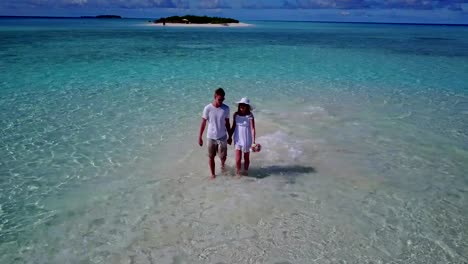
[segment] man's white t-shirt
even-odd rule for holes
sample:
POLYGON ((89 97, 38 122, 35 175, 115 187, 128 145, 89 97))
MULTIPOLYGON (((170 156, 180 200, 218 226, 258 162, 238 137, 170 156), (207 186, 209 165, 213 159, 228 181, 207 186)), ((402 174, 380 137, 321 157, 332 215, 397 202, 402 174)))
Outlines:
POLYGON ((227 136, 226 123, 226 119, 229 119, 230 111, 228 106, 224 104, 217 108, 211 103, 206 105, 203 111, 202 118, 206 119, 208 123, 207 138, 212 139, 220 139, 227 136))

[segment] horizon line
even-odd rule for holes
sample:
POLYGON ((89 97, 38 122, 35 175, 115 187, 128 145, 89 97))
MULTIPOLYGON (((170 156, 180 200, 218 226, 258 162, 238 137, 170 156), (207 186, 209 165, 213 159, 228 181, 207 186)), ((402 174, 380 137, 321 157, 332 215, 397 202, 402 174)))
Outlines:
MULTIPOLYGON (((354 24, 379 24, 402 25, 421 25, 444 26, 468 26, 468 24, 454 23, 432 23, 410 22, 383 22, 361 21, 344 21, 312 20, 294 20, 272 19, 273 20, 265 19, 247 19, 243 21, 252 21, 275 22, 298 22, 321 23, 340 23, 347 24, 345 23, 354 24)), ((97 18, 98 15, 94 16, 89 16, 85 15, 81 16, 26 16, 4 15, 0 15, 0 18, 25 18, 54 19, 117 19, 115 18, 97 18)), ((121 16, 120 20, 121 19, 154 19, 156 18, 140 17, 127 17, 121 16)), ((120 16, 119 14, 115 16, 120 16)))

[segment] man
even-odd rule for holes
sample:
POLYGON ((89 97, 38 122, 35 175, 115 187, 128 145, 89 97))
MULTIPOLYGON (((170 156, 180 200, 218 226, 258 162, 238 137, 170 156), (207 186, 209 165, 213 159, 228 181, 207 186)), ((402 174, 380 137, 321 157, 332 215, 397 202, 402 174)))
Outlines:
POLYGON ((214 94, 214 100, 204 108, 202 118, 199 135, 199 145, 203 147, 203 139, 202 139, 206 124, 208 121, 207 138, 209 165, 211 174, 210 178, 213 179, 216 177, 215 172, 215 157, 217 153, 221 161, 221 167, 224 171, 227 154, 227 144, 231 144, 232 138, 228 137, 230 126, 229 118, 230 112, 229 107, 222 102, 225 100, 225 91, 221 88, 217 88, 214 94))

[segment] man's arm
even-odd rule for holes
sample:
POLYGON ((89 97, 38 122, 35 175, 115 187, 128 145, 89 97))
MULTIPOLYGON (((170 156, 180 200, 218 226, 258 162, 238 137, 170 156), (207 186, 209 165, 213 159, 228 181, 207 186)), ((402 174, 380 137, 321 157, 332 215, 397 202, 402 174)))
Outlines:
POLYGON ((199 137, 198 141, 200 146, 204 145, 203 144, 203 139, 202 139, 204 131, 206 126, 206 121, 208 121, 204 118, 202 118, 201 124, 200 126, 199 137))

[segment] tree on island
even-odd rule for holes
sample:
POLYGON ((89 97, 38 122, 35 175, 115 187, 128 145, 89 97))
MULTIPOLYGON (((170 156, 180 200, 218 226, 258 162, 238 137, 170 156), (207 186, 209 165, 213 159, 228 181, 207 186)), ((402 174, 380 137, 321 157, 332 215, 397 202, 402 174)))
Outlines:
POLYGON ((186 16, 172 16, 164 18, 160 18, 156 20, 154 20, 154 23, 164 23, 162 24, 169 23, 192 24, 220 24, 235 23, 239 23, 239 21, 231 18, 214 17, 202 16, 184 15, 186 16))

